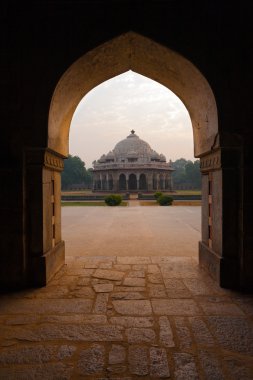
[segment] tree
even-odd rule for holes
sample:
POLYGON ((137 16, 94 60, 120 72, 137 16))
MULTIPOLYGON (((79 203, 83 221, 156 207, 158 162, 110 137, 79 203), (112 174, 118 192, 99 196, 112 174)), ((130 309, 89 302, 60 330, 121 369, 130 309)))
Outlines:
POLYGON ((65 160, 64 165, 64 169, 61 176, 62 180, 62 187, 63 189, 67 189, 70 185, 77 184, 82 184, 86 183, 86 180, 91 177, 91 172, 87 173, 87 171, 85 167, 85 163, 82 161, 80 157, 76 156, 69 155, 67 159, 65 160))
POLYGON ((85 182, 87 186, 88 184, 89 188, 92 184, 93 170, 93 168, 88 168, 86 171, 86 178, 85 182))
POLYGON ((185 183, 186 179, 185 172, 185 165, 187 164, 187 160, 183 158, 181 158, 173 162, 173 167, 175 170, 173 173, 173 181, 175 185, 181 184, 185 183))
POLYGON ((196 189, 200 189, 201 185, 200 165, 199 160, 197 160, 193 162, 191 160, 187 160, 183 158, 180 158, 173 163, 173 167, 175 170, 175 172, 173 172, 173 181, 175 186, 180 185, 190 186, 196 189))
POLYGON ((196 188, 200 188, 201 182, 200 168, 200 164, 199 160, 197 160, 193 162, 189 161, 191 162, 188 161, 185 167, 186 178, 186 182, 189 183, 190 183, 196 188))

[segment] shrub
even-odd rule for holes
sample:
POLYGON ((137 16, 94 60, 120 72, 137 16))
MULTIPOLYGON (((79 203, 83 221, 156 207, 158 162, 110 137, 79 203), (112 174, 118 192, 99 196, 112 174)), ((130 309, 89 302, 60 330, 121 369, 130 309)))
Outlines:
POLYGON ((162 206, 168 206, 172 205, 173 199, 173 198, 167 195, 160 195, 162 196, 158 197, 157 202, 162 206))
POLYGON ((122 195, 112 194, 105 197, 105 203, 110 206, 116 206, 121 204, 122 200, 122 196, 120 196, 122 195))
POLYGON ((163 193, 161 192, 156 192, 154 195, 154 196, 157 201, 159 197, 163 195, 163 193))

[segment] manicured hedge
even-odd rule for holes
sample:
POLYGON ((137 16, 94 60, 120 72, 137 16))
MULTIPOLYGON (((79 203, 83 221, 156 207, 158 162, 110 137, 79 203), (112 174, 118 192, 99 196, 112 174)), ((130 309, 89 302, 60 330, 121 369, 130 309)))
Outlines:
POLYGON ((166 195, 162 195, 157 198, 157 202, 162 206, 168 206, 172 205, 173 199, 171 196, 166 195))
POLYGON ((112 194, 105 197, 105 203, 109 206, 116 206, 121 204, 122 200, 122 196, 120 195, 114 194, 112 194))
POLYGON ((162 196, 164 194, 161 192, 156 192, 154 195, 155 199, 158 200, 158 198, 162 196))

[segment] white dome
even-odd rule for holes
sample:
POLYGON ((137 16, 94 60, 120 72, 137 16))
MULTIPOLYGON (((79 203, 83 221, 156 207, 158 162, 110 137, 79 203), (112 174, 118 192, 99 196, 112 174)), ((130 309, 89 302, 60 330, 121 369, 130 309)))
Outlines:
POLYGON ((148 165, 147 168, 156 167, 166 168, 170 165, 166 163, 166 158, 163 154, 159 154, 154 150, 150 146, 147 142, 141 139, 136 135, 134 130, 132 130, 130 135, 116 144, 113 150, 105 155, 104 153, 96 163, 94 167, 98 168, 102 168, 106 165, 107 169, 110 165, 114 168, 119 168, 123 165, 124 167, 129 164, 133 167, 143 165, 148 165))
POLYGON ((151 156, 152 159, 156 159, 159 160, 160 158, 159 154, 155 151, 153 149, 151 156))
POLYGON ((125 158, 130 156, 132 157, 139 158, 148 158, 151 156, 152 152, 150 145, 146 142, 142 140, 136 135, 134 131, 131 131, 131 133, 128 137, 116 144, 116 145, 113 151, 115 155, 116 158, 125 158))
POLYGON ((138 158, 138 153, 132 150, 133 151, 130 151, 127 153, 127 157, 134 158, 138 158))

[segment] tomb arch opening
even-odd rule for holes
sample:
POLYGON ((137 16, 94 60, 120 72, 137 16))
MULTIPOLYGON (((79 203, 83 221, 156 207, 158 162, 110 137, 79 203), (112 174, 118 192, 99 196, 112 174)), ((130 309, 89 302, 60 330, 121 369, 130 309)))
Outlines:
POLYGON ((222 259, 222 227, 221 222, 222 218, 221 197, 210 197, 208 183, 214 178, 216 194, 222 195, 222 185, 219 179, 221 174, 221 158, 219 141, 217 108, 214 95, 208 82, 198 69, 187 59, 167 47, 163 46, 148 38, 133 32, 128 32, 105 43, 90 51, 73 63, 60 79, 53 94, 49 111, 48 128, 48 150, 61 157, 66 157, 68 153, 68 138, 71 121, 76 108, 82 98, 92 89, 104 81, 130 70, 154 80, 168 88, 178 96, 184 104, 188 111, 192 122, 194 146, 194 155, 201 159, 203 205, 202 210, 202 236, 200 244, 200 263, 207 268, 217 282, 222 283, 221 265, 222 259), (210 224, 208 211, 210 207, 209 200, 213 198, 211 206, 213 215, 219 222, 215 228, 210 224))
POLYGON ((137 190, 137 178, 136 174, 132 173, 129 175, 128 184, 128 189, 131 190, 137 190))
POLYGON ((122 172, 119 176, 119 190, 127 190, 127 184, 126 175, 123 173, 122 172))

